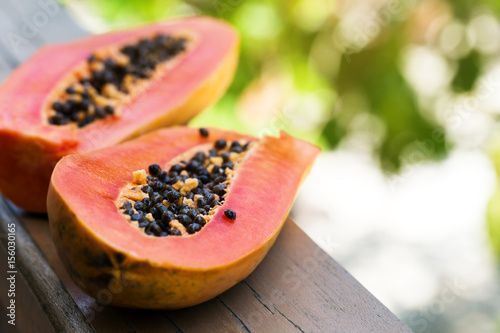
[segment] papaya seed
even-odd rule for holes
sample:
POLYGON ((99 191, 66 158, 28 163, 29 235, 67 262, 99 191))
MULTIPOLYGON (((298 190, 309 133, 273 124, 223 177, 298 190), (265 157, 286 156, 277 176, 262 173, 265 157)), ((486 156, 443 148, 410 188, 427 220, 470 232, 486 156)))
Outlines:
POLYGON ((80 80, 71 84, 65 88, 56 101, 51 104, 52 109, 60 113, 54 114, 49 110, 48 123, 52 125, 64 125, 68 123, 75 123, 81 128, 99 119, 103 119, 116 114, 115 106, 125 101, 132 90, 137 89, 141 86, 140 80, 149 79, 155 72, 158 65, 174 58, 186 50, 186 39, 159 34, 150 38, 142 39, 136 43, 124 46, 116 52, 109 51, 110 55, 104 56, 107 50, 98 50, 87 58, 88 71, 80 80), (83 119, 77 119, 73 114, 78 111, 83 111, 83 119), (172 42, 163 42, 168 39, 172 42))
MULTIPOLYGON (((125 215, 130 215, 129 222, 134 226, 142 230, 145 234, 158 237, 191 235, 200 231, 211 219, 218 207, 222 206, 236 168, 243 161, 249 146, 246 142, 242 144, 238 141, 228 142, 222 138, 214 142, 214 147, 205 151, 196 151, 188 158, 178 160, 165 170, 158 164, 150 164, 147 168, 149 175, 143 170, 133 172, 134 183, 122 193, 128 193, 127 201, 122 201, 121 212, 125 215)), ((236 220, 236 212, 226 209, 223 214, 231 220, 236 220)))

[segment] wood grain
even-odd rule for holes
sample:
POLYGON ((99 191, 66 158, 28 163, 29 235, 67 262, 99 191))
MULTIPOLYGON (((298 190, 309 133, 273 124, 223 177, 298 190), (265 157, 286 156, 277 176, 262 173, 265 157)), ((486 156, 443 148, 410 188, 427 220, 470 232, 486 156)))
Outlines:
MULTIPOLYGON (((16 246, 15 263, 18 274, 26 283, 29 287, 31 292, 56 332, 94 332, 93 328, 87 321, 80 309, 67 291, 64 285, 54 271, 48 264, 43 254, 33 240, 21 221, 17 217, 4 198, 0 196, 0 230, 2 237, 0 238, 3 251, 7 252, 8 242, 7 236, 8 232, 8 226, 15 225, 15 242, 16 246)), ((18 318, 19 322, 30 318, 18 318)))
POLYGON ((75 301, 91 322, 97 332, 158 332, 162 331, 199 332, 209 331, 226 332, 410 332, 410 330, 336 262, 322 250, 290 219, 286 223, 277 241, 266 258, 249 277, 215 299, 191 308, 174 311, 153 311, 122 309, 102 305, 82 292, 69 277, 59 259, 52 241, 47 222, 44 217, 28 214, 18 210, 17 212, 39 246, 75 301))

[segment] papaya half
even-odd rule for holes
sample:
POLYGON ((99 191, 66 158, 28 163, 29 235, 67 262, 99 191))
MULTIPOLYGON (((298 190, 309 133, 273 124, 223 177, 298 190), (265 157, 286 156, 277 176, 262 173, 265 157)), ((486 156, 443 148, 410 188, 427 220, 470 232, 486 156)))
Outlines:
POLYGON ((90 151, 122 142, 161 127, 185 123, 219 98, 231 81, 237 62, 239 39, 234 29, 221 21, 204 17, 195 17, 167 22, 158 23, 129 30, 94 36, 67 43, 50 45, 42 48, 15 70, 0 87, 0 150, 3 156, 0 160, 0 192, 21 208, 35 212, 46 212, 46 197, 52 169, 63 156, 90 151))
POLYGON ((195 305, 215 297, 248 276, 260 262, 272 246, 283 225, 299 186, 307 174, 319 151, 317 147, 284 133, 277 137, 256 138, 229 131, 174 127, 160 130, 118 145, 79 155, 65 156, 57 165, 52 175, 47 202, 50 225, 57 251, 70 275, 81 289, 102 302, 125 307, 155 309, 176 309, 195 305))

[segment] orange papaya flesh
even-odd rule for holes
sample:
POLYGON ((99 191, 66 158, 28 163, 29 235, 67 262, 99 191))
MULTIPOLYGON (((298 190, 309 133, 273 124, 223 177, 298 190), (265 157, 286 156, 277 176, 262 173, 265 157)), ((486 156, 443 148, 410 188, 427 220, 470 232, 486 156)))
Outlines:
POLYGON ((215 297, 249 275, 270 249, 283 225, 299 185, 307 174, 320 149, 281 132, 280 138, 269 137, 259 140, 233 132, 210 129, 208 137, 201 136, 196 128, 177 127, 158 131, 119 145, 88 153, 64 157, 57 165, 52 176, 47 202, 50 225, 58 252, 66 268, 78 286, 90 295, 99 299, 104 293, 113 295, 108 301, 115 306, 156 309, 175 309, 195 305, 215 297), (123 188, 133 181, 133 173, 155 163, 167 169, 178 156, 215 142, 219 138, 229 141, 248 141, 255 142, 236 169, 224 201, 215 211, 210 220, 199 232, 181 237, 156 237, 148 235, 132 226, 116 205, 123 188), (226 217, 225 210, 235 211, 236 220, 226 217))
POLYGON ((196 17, 154 24, 130 30, 89 37, 69 43, 51 45, 42 48, 16 70, 0 87, 0 150, 4 153, 0 165, 0 192, 20 207, 35 212, 46 212, 46 195, 52 169, 60 158, 69 154, 85 152, 117 144, 161 127, 185 123, 219 98, 228 86, 236 67, 239 43, 239 39, 235 30, 226 24, 212 18, 196 17), (146 85, 140 85, 131 98, 118 101, 113 115, 91 122, 80 128, 73 121, 61 127, 50 123, 53 103, 64 96, 64 90, 72 85, 87 62, 90 55, 114 50, 136 43, 142 38, 153 38, 158 35, 177 36, 187 36, 186 48, 167 63, 163 71, 156 71, 146 85))

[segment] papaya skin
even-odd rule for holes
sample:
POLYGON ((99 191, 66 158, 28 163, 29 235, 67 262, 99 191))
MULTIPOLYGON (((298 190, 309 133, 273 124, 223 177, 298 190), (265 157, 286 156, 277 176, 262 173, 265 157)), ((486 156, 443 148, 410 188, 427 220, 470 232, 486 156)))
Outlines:
POLYGON ((29 211, 43 213, 47 211, 46 202, 48 186, 53 168, 63 156, 90 151, 118 144, 159 128, 179 124, 184 124, 219 99, 230 83, 236 68, 239 49, 239 40, 232 28, 214 19, 200 17, 157 24, 138 29, 94 36, 69 44, 60 44, 44 47, 25 63, 18 68, 0 87, 0 148, 4 156, 0 162, 0 192, 18 206, 29 211), (42 110, 54 87, 68 72, 82 61, 94 50, 112 43, 125 44, 133 38, 156 31, 168 31, 176 29, 194 31, 202 35, 201 29, 223 31, 225 35, 221 44, 214 46, 224 49, 211 58, 207 42, 201 42, 199 56, 202 60, 195 60, 197 47, 164 75, 163 79, 154 82, 146 91, 123 108, 123 117, 100 120, 76 131, 68 126, 55 126, 47 125, 42 110), (56 73, 47 72, 47 64, 53 64, 53 59, 56 52, 69 52, 71 60, 64 59, 56 73), (205 60, 210 69, 203 72, 197 70, 205 60), (33 73, 39 67, 43 67, 37 73, 33 73), (35 66, 40 63, 44 66, 35 66))
POLYGON ((51 188, 49 192, 48 200, 55 208, 51 217, 56 223, 50 224, 56 246, 64 265, 72 278, 78 286, 88 294, 100 301, 106 303, 108 291, 112 294, 111 305, 132 308, 157 309, 177 309, 192 306, 208 300, 225 291, 242 280, 252 272, 262 260, 274 243, 281 228, 270 239, 257 249, 243 258, 227 265, 206 269, 189 269, 173 266, 159 265, 147 260, 143 260, 126 256, 123 261, 116 260, 118 251, 94 237, 81 237, 85 232, 83 225, 75 221, 76 216, 68 210, 63 198, 51 188), (74 260, 80 257, 84 260, 74 260))
POLYGON ((196 146, 222 138, 229 140, 247 138, 234 133, 210 129, 209 141, 200 137, 196 130, 180 127, 156 132, 118 146, 84 154, 64 157, 57 165, 52 178, 48 196, 49 220, 57 250, 68 272, 80 288, 100 302, 124 307, 154 309, 177 309, 199 304, 220 294, 248 276, 262 260, 274 243, 290 210, 296 190, 308 172, 319 150, 315 147, 282 134, 280 139, 270 138, 250 152, 239 168, 226 200, 206 226, 198 233, 184 237, 166 237, 158 238, 146 235, 130 225, 116 207, 115 201, 121 188, 131 179, 130 170, 144 168, 153 161, 166 164, 176 156, 196 146), (262 167, 279 168, 268 176, 283 186, 270 191, 255 187, 270 181, 265 177, 246 180, 262 167), (85 194, 75 193, 73 187, 91 180, 102 186, 85 194), (236 221, 230 221, 222 216, 225 209, 234 209, 238 215, 236 221), (139 161, 125 157, 125 151, 133 155, 151 145, 151 149, 143 153, 139 161), (124 161, 131 163, 112 176, 107 172, 124 161), (168 147, 152 147, 160 142, 170 142, 168 147), (273 208, 267 203, 273 195, 277 195, 273 208), (169 139, 183 135, 177 144, 169 139), (92 216, 107 216, 99 222, 92 216), (77 174, 69 175, 70 170, 81 170, 77 174), (157 155, 160 150, 166 153, 161 158, 157 155), (90 198, 95 198, 93 204, 85 202, 90 198), (74 185, 68 185, 68 179, 73 179, 74 185))

